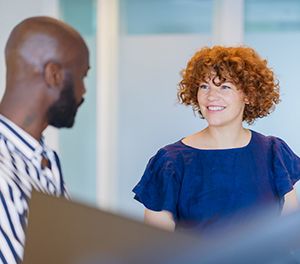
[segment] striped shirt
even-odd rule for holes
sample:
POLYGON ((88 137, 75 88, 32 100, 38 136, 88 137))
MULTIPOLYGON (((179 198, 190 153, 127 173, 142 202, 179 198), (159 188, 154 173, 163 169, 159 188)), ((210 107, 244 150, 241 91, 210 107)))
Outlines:
POLYGON ((45 146, 43 140, 38 141, 6 118, 0 115, 0 263, 9 264, 20 263, 22 258, 25 239, 24 231, 26 230, 28 215, 28 203, 33 189, 56 196, 67 196, 61 172, 60 163, 57 154, 52 150, 45 146))

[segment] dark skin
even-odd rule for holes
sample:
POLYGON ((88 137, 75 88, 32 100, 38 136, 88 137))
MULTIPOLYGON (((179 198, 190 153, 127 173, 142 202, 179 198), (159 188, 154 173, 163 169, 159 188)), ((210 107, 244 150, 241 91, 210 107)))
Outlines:
POLYGON ((83 79, 86 75, 89 68, 89 55, 87 46, 81 36, 72 28, 62 22, 52 18, 46 17, 33 17, 23 21, 13 29, 6 44, 5 55, 7 72, 6 77, 6 87, 4 95, 0 104, 0 113, 9 119, 36 139, 39 140, 43 131, 48 125, 47 112, 50 106, 58 100, 62 91, 67 73, 72 76, 74 83, 74 90, 77 102, 80 102, 85 91, 83 79))

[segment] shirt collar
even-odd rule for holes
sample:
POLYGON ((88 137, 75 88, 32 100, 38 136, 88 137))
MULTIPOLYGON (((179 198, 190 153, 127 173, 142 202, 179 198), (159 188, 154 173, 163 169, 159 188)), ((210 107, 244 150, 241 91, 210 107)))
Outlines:
POLYGON ((16 147, 18 149, 27 157, 30 159, 38 153, 42 153, 44 142, 43 144, 43 139, 42 137, 40 141, 38 141, 25 131, 14 123, 2 115, 0 113, 0 133, 2 134, 13 143, 16 147))

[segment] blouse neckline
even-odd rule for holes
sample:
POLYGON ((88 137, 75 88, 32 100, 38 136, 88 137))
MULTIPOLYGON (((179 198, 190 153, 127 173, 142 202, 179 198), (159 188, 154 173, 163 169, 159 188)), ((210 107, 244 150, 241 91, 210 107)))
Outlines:
POLYGON ((234 151, 243 150, 249 148, 250 144, 251 146, 254 139, 254 136, 255 132, 250 129, 248 130, 251 132, 251 136, 249 142, 244 146, 235 148, 217 149, 204 149, 198 148, 191 146, 188 145, 182 142, 183 138, 177 142, 179 143, 179 144, 189 149, 196 151, 203 151, 201 152, 208 151, 215 152, 219 151, 221 152, 230 151, 234 151))

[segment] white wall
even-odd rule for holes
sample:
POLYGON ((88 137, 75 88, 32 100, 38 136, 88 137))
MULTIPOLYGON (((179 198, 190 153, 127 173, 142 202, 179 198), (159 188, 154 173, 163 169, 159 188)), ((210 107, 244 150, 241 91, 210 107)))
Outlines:
POLYGON ((185 68, 188 61, 200 48, 214 44, 236 45, 243 42, 243 0, 214 0, 215 9, 214 13, 208 15, 213 21, 213 28, 211 32, 204 34, 127 35, 123 34, 120 38, 119 81, 119 90, 118 95, 119 101, 118 130, 118 155, 117 160, 118 176, 117 197, 119 211, 139 217, 143 215, 143 206, 134 200, 132 190, 141 177, 148 161, 162 146, 172 143, 186 136, 202 129, 207 124, 192 112, 191 108, 178 104, 176 95, 180 76, 180 71, 185 68), (229 17, 229 12, 237 14, 229 17), (226 14, 221 16, 217 14, 226 14))
POLYGON ((288 33, 265 33, 249 34, 244 31, 243 1, 225 0, 216 0, 215 4, 222 4, 215 9, 213 34, 205 36, 197 35, 122 35, 120 39, 119 82, 118 98, 119 102, 118 131, 118 154, 116 166, 118 167, 118 185, 117 198, 119 210, 125 214, 130 214, 141 217, 144 207, 134 200, 131 190, 141 177, 149 159, 162 146, 174 142, 187 135, 196 132, 205 126, 205 122, 194 116, 191 109, 180 105, 176 105, 176 91, 180 70, 184 68, 186 63, 196 50, 204 45, 217 44, 233 45, 245 43, 255 48, 263 57, 267 58, 282 84, 282 101, 275 112, 268 117, 258 121, 251 128, 267 135, 275 135, 285 140, 296 153, 300 156, 300 143, 299 139, 300 123, 297 119, 297 107, 300 95, 298 82, 300 54, 299 48, 300 42, 299 33, 294 32, 288 33), (222 14, 222 7, 231 12, 235 16, 218 16, 218 12, 222 14), (235 26, 233 31, 232 22, 235 26))
POLYGON ((299 139, 300 123, 298 116, 299 111, 298 107, 300 94, 299 84, 300 58, 300 33, 293 31, 291 32, 281 32, 257 33, 247 33, 245 36, 245 43, 257 50, 261 56, 267 59, 270 67, 274 70, 276 76, 280 83, 281 101, 272 114, 266 118, 259 120, 254 124, 253 128, 268 135, 274 135, 284 139, 296 154, 300 156, 300 143, 299 139))
MULTIPOLYGON (((115 75, 118 88, 112 96, 118 103, 117 116, 107 121, 108 122, 117 122, 116 130, 105 138, 108 149, 112 142, 117 143, 116 155, 110 160, 111 171, 116 171, 117 175, 116 180, 110 181, 110 177, 116 177, 111 173, 100 175, 99 185, 98 189, 107 188, 107 198, 117 202, 116 208, 124 214, 141 215, 143 208, 133 198, 132 188, 140 178, 150 157, 162 146, 175 141, 186 135, 201 129, 205 123, 195 116, 190 108, 176 104, 176 93, 177 85, 180 79, 179 72, 185 67, 186 63, 196 50, 205 45, 225 43, 226 44, 243 42, 244 32, 240 32, 244 22, 239 23, 236 19, 244 20, 242 13, 243 0, 214 0, 218 4, 223 3, 234 5, 239 11, 231 11, 236 16, 215 17, 214 32, 210 35, 120 35, 119 43, 119 64, 115 70, 119 75, 115 75), (230 26, 229 19, 235 22, 236 30, 229 30, 230 26), (220 33, 220 27, 229 33, 225 35, 220 33), (111 188, 111 181, 116 185, 111 188)), ((300 146, 298 134, 300 124, 297 120, 297 109, 299 93, 297 78, 298 74, 300 54, 299 50, 300 40, 299 36, 293 33, 285 35, 245 35, 246 43, 256 48, 261 55, 268 58, 282 84, 282 97, 283 101, 273 115, 256 123, 254 128, 263 133, 277 135, 286 140, 296 153, 300 155, 300 146)), ((0 43, 0 96, 5 86, 4 49, 5 43, 12 28, 24 18, 36 15, 45 15, 58 16, 58 0, 0 0, 0 22, 1 26, 0 43)), ((52 130, 47 140, 57 149, 58 145, 56 130, 52 130)), ((100 164, 99 152, 95 160, 100 164)), ((111 47, 107 47, 107 52, 112 52, 111 47)), ((107 123, 100 126, 112 126, 107 123)), ((110 2, 100 0, 99 3, 110 2)))
POLYGON ((176 141, 185 136, 199 130, 204 126, 204 122, 194 115, 192 109, 178 104, 176 96, 178 83, 180 79, 180 72, 186 65, 187 61, 199 48, 211 44, 212 37, 207 35, 143 35, 141 36, 121 36, 120 43, 119 76, 119 90, 118 143, 118 189, 117 193, 118 209, 125 214, 142 215, 143 207, 133 199, 132 189, 141 176, 149 159, 162 146, 176 141))

